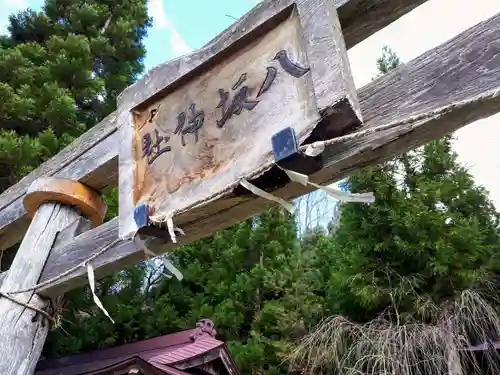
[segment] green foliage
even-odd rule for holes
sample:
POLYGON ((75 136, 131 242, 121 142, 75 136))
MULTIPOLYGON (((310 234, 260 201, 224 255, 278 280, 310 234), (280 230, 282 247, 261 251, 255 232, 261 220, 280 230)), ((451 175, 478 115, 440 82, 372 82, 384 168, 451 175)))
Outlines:
MULTIPOLYGON (((243 374, 278 374, 290 371, 286 358, 297 346, 301 338, 326 314, 342 314, 363 323, 392 307, 397 307, 402 319, 421 318, 433 312, 426 307, 441 305, 465 290, 485 283, 498 269, 499 240, 498 231, 498 216, 485 191, 477 186, 451 150, 451 137, 446 137, 381 165, 358 172, 347 179, 346 188, 357 192, 374 191, 377 201, 370 205, 351 203, 341 205, 340 227, 316 228, 298 237, 295 218, 279 209, 274 209, 176 251, 168 257, 185 276, 182 281, 167 277, 159 259, 142 263, 99 281, 98 295, 117 324, 112 325, 93 303, 87 287, 69 293, 62 329, 50 333, 44 352, 52 357, 121 344, 193 327, 199 319, 206 317, 213 319, 220 338, 227 341, 232 354, 243 374)), ((399 60, 390 49, 384 49, 382 58, 376 63, 384 74, 397 66, 399 60)), ((105 193, 110 206, 108 219, 116 215, 116 189, 105 193)), ((47 139, 45 148, 56 147, 47 139)))
POLYGON ((162 277, 145 263, 102 281, 99 289, 102 302, 118 324, 113 327, 93 305, 88 292, 77 291, 69 296, 68 312, 65 316, 65 332, 61 330, 50 334, 45 350, 46 355, 61 355, 97 347, 108 346, 193 327, 200 318, 209 317, 213 320, 221 338, 228 342, 240 368, 246 373, 264 370, 278 373, 284 371, 281 363, 299 338, 307 331, 308 325, 317 320, 322 308, 321 298, 314 291, 321 288, 314 264, 316 259, 312 248, 303 248, 298 241, 294 218, 280 209, 273 209, 257 218, 248 220, 213 236, 184 247, 171 257, 185 277, 181 282, 162 277), (91 315, 81 321, 81 310, 91 315), (121 288, 117 292, 117 282, 121 288))
MULTIPOLYGON (((451 149, 452 138, 448 136, 417 149, 401 155, 393 160, 376 167, 367 168, 350 176, 346 182, 346 187, 354 192, 374 191, 377 201, 372 204, 342 204, 340 226, 333 239, 326 246, 331 259, 322 271, 328 281, 328 298, 330 312, 340 313, 361 321, 369 320, 392 304, 401 312, 412 315, 416 313, 426 314, 426 307, 429 303, 438 304, 454 298, 463 290, 479 287, 489 280, 498 268, 500 246, 498 228, 499 216, 483 188, 475 186, 473 179, 464 167, 458 163, 457 156, 451 149)), ((378 63, 380 70, 394 69, 399 60, 388 48, 378 63)))
POLYGON ((105 221, 107 221, 117 216, 118 216, 118 189, 116 186, 115 188, 111 188, 105 189, 101 191, 101 195, 105 201, 107 205, 107 213, 105 219, 105 221))
POLYGON ((42 162, 52 156, 73 139, 94 125, 105 116, 114 110, 117 96, 125 87, 131 84, 143 70, 142 59, 145 53, 142 40, 151 21, 147 18, 146 0, 126 1, 103 1, 91 0, 83 2, 72 0, 65 1, 47 0, 42 11, 27 10, 10 16, 9 35, 0 38, 0 157, 0 191, 4 190, 42 162))
POLYGON ((463 167, 457 164, 455 155, 451 151, 449 137, 432 142, 417 151, 403 155, 395 160, 380 167, 370 168, 349 177, 347 184, 352 191, 374 191, 377 201, 371 205, 347 204, 342 207, 342 219, 331 250, 337 261, 328 269, 330 297, 333 309, 359 319, 370 319, 377 313, 396 301, 400 310, 409 313, 415 312, 421 304, 429 299, 436 303, 452 298, 463 290, 483 284, 498 266, 499 239, 498 234, 498 215, 482 189, 474 186, 472 178, 463 167))
MULTIPOLYGON (((321 372, 355 375, 380 373, 431 374, 466 372, 482 373, 498 367, 498 356, 492 351, 478 354, 462 350, 467 347, 497 340, 500 329, 496 294, 495 276, 499 269, 499 216, 483 188, 477 187, 465 168, 459 164, 451 146, 453 137, 447 136, 376 167, 367 168, 351 175, 344 184, 347 189, 358 192, 373 191, 377 201, 371 205, 350 203, 341 205, 341 216, 339 228, 332 236, 317 239, 316 244, 326 291, 324 308, 330 315, 306 335, 291 356, 292 364, 314 374, 321 372)), ((383 74, 398 66, 399 59, 386 47, 377 65, 383 74)))
POLYGON ((387 46, 382 47, 382 53, 381 57, 377 59, 377 67, 379 71, 380 75, 384 75, 397 67, 401 62, 400 58, 387 46))

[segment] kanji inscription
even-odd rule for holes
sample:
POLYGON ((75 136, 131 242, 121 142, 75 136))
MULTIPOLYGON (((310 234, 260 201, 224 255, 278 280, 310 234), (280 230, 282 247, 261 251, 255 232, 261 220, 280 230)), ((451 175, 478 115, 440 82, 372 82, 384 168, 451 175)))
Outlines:
MULTIPOLYGON (((231 92, 219 87, 217 91, 219 98, 218 104, 212 110, 216 112, 220 110, 220 118, 216 120, 215 125, 219 128, 223 128, 234 115, 240 115, 244 110, 251 111, 258 105, 264 94, 270 90, 279 73, 277 67, 267 66, 265 74, 255 97, 251 97, 251 88, 246 84, 247 78, 247 73, 242 73, 231 88, 231 92)), ((182 147, 187 145, 185 135, 194 135, 194 143, 198 143, 200 131, 205 124, 205 110, 201 109, 194 102, 189 105, 189 110, 180 112, 172 120, 172 124, 176 125, 173 134, 179 137, 182 147)), ((146 159, 148 164, 152 164, 163 153, 172 151, 172 147, 168 144, 171 137, 156 129, 143 133, 142 158, 146 159)), ((300 78, 308 72, 309 68, 301 66, 291 61, 286 50, 280 50, 273 59, 278 61, 284 73, 296 78, 300 78)), ((150 110, 147 122, 151 124, 160 110, 160 105, 150 110)), ((214 124, 206 124, 210 126, 214 124)))
POLYGON ((254 40, 241 50, 236 52, 169 92, 159 94, 145 106, 133 111, 135 127, 135 169, 134 202, 147 201, 154 205, 156 198, 162 202, 172 199, 184 189, 223 173, 239 173, 238 164, 256 160, 268 154, 271 148, 271 135, 285 127, 297 124, 313 123, 318 117, 311 88, 312 82, 308 60, 303 48, 302 36, 294 30, 300 30, 297 18, 290 17, 273 31, 254 40))

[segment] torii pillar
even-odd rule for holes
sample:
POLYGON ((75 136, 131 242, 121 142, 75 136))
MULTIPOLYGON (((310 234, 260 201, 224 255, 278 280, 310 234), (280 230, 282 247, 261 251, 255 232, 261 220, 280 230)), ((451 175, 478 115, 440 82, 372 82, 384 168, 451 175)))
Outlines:
POLYGON ((0 291, 9 298, 0 295, 0 375, 33 375, 45 342, 50 325, 47 318, 33 309, 12 301, 12 298, 41 310, 47 308, 48 302, 33 291, 9 294, 14 292, 35 286, 38 282, 44 267, 59 233, 84 217, 90 220, 95 227, 103 222, 107 209, 106 204, 96 192, 78 182, 53 178, 40 178, 31 185, 24 199, 25 209, 33 219, 8 272, 0 287, 0 291))

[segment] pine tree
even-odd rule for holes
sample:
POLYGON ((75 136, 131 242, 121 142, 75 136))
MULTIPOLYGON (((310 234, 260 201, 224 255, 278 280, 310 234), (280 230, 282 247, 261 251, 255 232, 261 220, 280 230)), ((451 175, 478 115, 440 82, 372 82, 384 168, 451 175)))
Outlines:
MULTIPOLYGON (((143 40, 152 21, 147 17, 147 0, 88 0, 84 2, 73 0, 47 0, 40 11, 26 10, 10 16, 9 34, 0 38, 0 193, 42 162, 54 155, 75 138, 90 128, 115 109, 117 95, 136 80, 143 70, 143 60, 145 53, 143 40)), ((102 293, 114 298, 113 289, 117 283, 125 284, 121 296, 130 300, 143 297, 138 291, 144 272, 144 264, 103 280, 99 284, 102 293)), ((67 296, 69 307, 87 307, 89 294, 87 288, 75 290, 67 296)), ((104 341, 104 345, 111 345, 123 339, 118 329, 117 337, 104 337, 87 325, 85 333, 86 339, 104 341)), ((88 341, 74 335, 71 341, 64 341, 67 351, 81 350, 88 341)), ((116 214, 116 194, 108 192, 106 197, 110 207, 108 219, 116 214)), ((2 266, 8 265, 14 253, 14 247, 2 259, 2 266)), ((46 351, 51 354, 60 348, 49 339, 46 351)), ((77 314, 73 323, 84 327, 87 321, 77 314)), ((78 309, 71 312, 81 313, 78 309)), ((82 311, 83 316, 89 312, 82 311)))
POLYGON ((288 213, 276 208, 260 216, 245 221, 205 239, 183 247, 169 257, 184 275, 183 281, 161 277, 154 281, 142 274, 142 284, 137 277, 145 264, 100 283, 99 296, 116 323, 114 327, 93 305, 90 295, 81 293, 71 297, 64 316, 63 329, 50 333, 45 352, 46 356, 59 356, 87 350, 121 344, 193 327, 200 318, 209 317, 214 321, 220 339, 226 340, 241 372, 250 374, 265 371, 269 373, 286 373, 287 367, 283 361, 312 323, 317 322, 322 310, 322 301, 317 292, 321 287, 318 274, 314 266, 317 261, 313 248, 301 245, 297 237, 296 219, 288 213), (114 286, 118 280, 122 287, 118 292, 114 286))
MULTIPOLYGON (((452 136, 447 136, 439 140, 433 141, 418 149, 404 154, 380 166, 367 168, 350 176, 345 183, 350 191, 374 191, 377 201, 371 205, 357 204, 342 204, 342 219, 330 249, 336 260, 328 271, 333 312, 337 309, 351 317, 363 320, 370 319, 393 303, 396 297, 399 310, 411 314, 417 311, 419 304, 431 301, 437 303, 455 297, 466 289, 480 286, 490 279, 498 266, 500 245, 498 228, 499 216, 484 189, 475 185, 472 177, 457 160, 457 155, 452 150, 452 136)), ((400 60, 387 48, 377 64, 382 73, 395 68, 400 60)))
POLYGON ((41 11, 26 10, 10 16, 9 35, 0 37, 0 191, 4 190, 25 174, 56 153, 73 139, 94 125, 115 109, 116 96, 135 80, 143 69, 142 59, 146 53, 142 41, 150 24, 145 0, 123 1, 106 0, 102 1, 90 0, 84 2, 73 0, 60 1, 47 0, 41 11))
MULTIPOLYGON (((321 287, 314 265, 316 261, 313 247, 302 246, 297 237, 296 219, 278 208, 181 249, 173 258, 186 278, 181 282, 166 278, 145 262, 98 281, 98 293, 104 305, 116 322, 112 324, 95 306, 87 287, 67 293, 61 328, 49 334, 43 354, 50 357, 72 354, 97 348, 114 346, 191 327, 202 317, 213 318, 222 339, 227 340, 240 368, 246 373, 263 372, 276 373, 287 372, 282 361, 321 312, 322 304, 317 292, 321 287)), ((144 48, 142 41, 150 23, 146 11, 146 1, 89 0, 84 2, 47 0, 41 11, 26 10, 10 17, 9 36, 0 37, 0 191, 5 189, 95 124, 114 109, 116 96, 141 73, 144 48)), ((116 212, 116 198, 112 193, 108 198, 111 204, 110 217, 116 212)))
MULTIPOLYGON (((466 347, 498 339, 500 332, 500 321, 486 293, 500 268, 499 260, 500 240, 498 228, 500 217, 484 189, 475 185, 472 177, 460 163, 452 149, 452 136, 445 136, 378 166, 366 168, 349 176, 345 184, 347 189, 354 192, 374 191, 376 200, 373 204, 342 203, 340 225, 334 234, 316 241, 318 255, 322 260, 321 274, 326 283, 326 306, 331 317, 315 328, 303 341, 293 358, 313 372, 322 367, 337 373, 353 374, 376 373, 442 374, 457 373, 456 365, 477 364, 474 356, 462 350, 466 347)), ((396 67, 400 60, 387 47, 377 65, 383 74, 396 67)), ((487 358, 488 365, 499 364, 491 358, 487 358)))

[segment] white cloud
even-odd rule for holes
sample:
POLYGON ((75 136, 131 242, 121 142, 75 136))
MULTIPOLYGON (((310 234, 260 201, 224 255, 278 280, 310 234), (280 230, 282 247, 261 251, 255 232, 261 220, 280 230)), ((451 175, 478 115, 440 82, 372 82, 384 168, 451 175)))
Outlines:
POLYGON ((149 16, 153 18, 153 23, 156 28, 162 29, 169 28, 170 24, 163 6, 163 0, 149 0, 148 9, 149 16))
POLYGON ((172 53, 177 57, 188 53, 192 51, 192 49, 182 38, 176 30, 175 28, 171 27, 170 28, 170 34, 171 32, 170 41, 170 45, 172 53))
POLYGON ((186 54, 192 51, 192 49, 184 40, 177 31, 169 19, 164 8, 163 4, 163 0, 149 0, 148 9, 149 14, 153 19, 154 27, 163 30, 167 30, 170 34, 169 42, 172 54, 176 57, 186 54))
POLYGON ((378 73, 375 62, 380 55, 383 45, 387 45, 405 62, 412 60, 428 50, 440 45, 470 27, 500 12, 500 1, 484 0, 475 0, 472 8, 467 0, 429 0, 412 11, 349 50, 349 56, 356 86, 360 87, 370 82, 373 77, 378 73))

